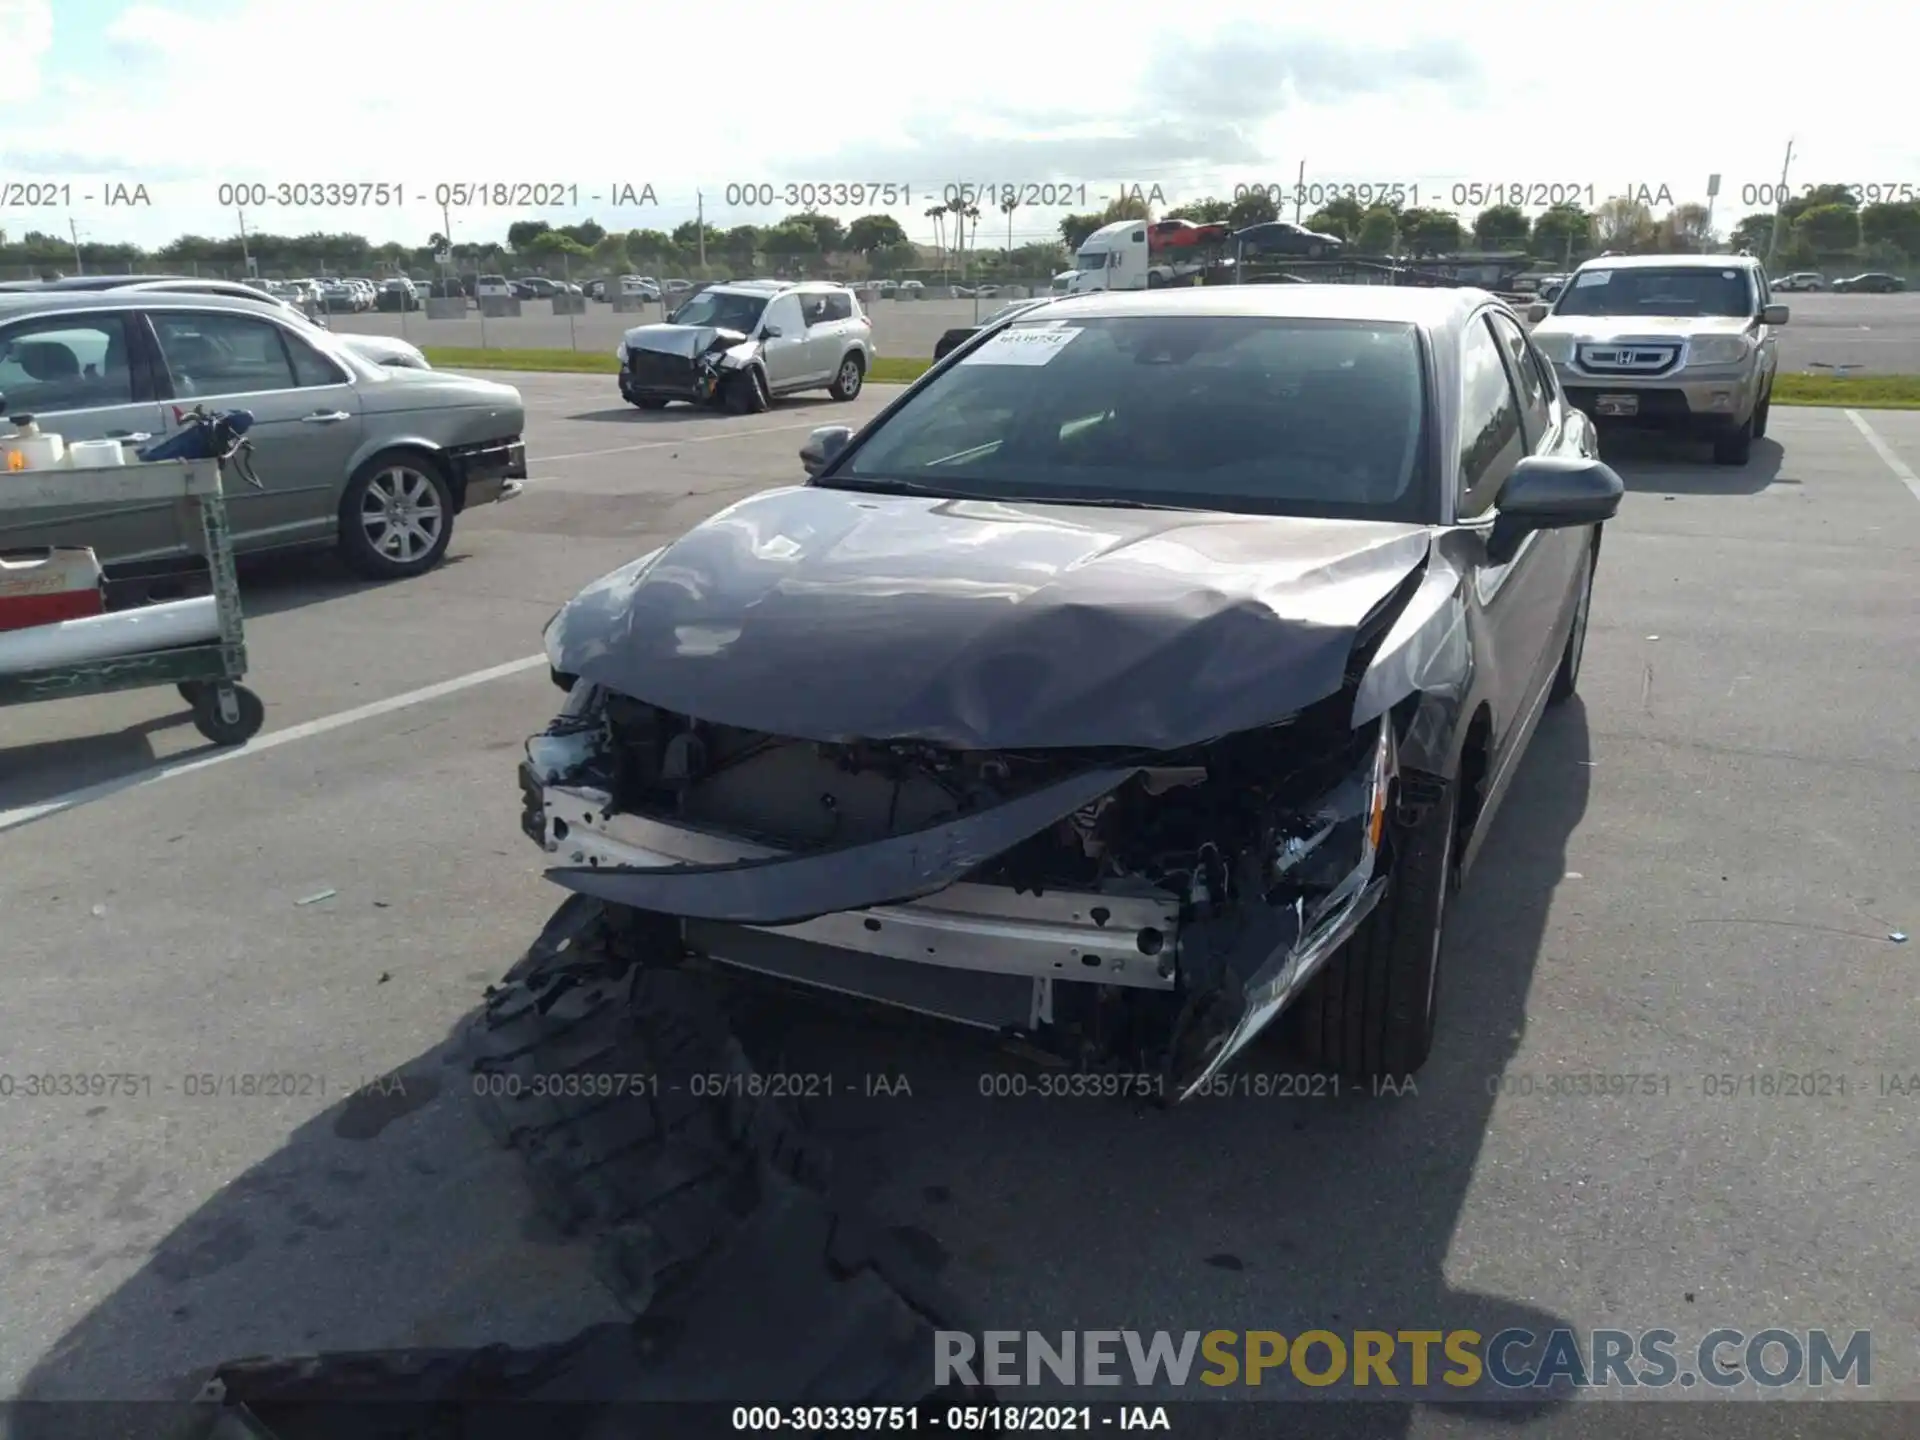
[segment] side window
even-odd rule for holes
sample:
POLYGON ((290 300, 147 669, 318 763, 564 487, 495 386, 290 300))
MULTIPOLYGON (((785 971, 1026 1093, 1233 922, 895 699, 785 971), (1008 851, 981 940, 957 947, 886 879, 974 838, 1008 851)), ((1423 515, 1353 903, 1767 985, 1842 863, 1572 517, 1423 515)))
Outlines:
POLYGON ((777 297, 768 305, 763 322, 779 327, 785 337, 792 338, 799 335, 805 325, 798 298, 792 295, 782 295, 777 297))
POLYGON ((303 388, 335 385, 349 383, 349 378, 335 362, 298 336, 282 330, 281 337, 292 363, 296 384, 303 388))
POLYGON ((1471 322, 1463 336, 1461 355, 1462 369, 1460 482, 1459 517, 1466 520, 1487 512, 1505 479, 1523 455, 1520 411, 1499 345, 1484 319, 1471 322))
POLYGON ((1508 354, 1519 390, 1526 441, 1529 451, 1536 449, 1551 424, 1551 390, 1543 387, 1541 375, 1535 364, 1531 348, 1524 334, 1516 324, 1503 315, 1491 312, 1487 317, 1508 354))
POLYGON ((125 318, 119 314, 77 314, 65 312, 20 322, 0 332, 0 391, 13 415, 36 415, 126 405, 135 401, 125 318))
POLYGON ((256 317, 221 312, 153 311, 150 315, 162 354, 179 399, 252 393, 295 388, 298 382, 278 327, 256 317))
POLYGON ((853 319, 853 306, 852 297, 844 292, 831 292, 825 295, 825 320, 830 323, 853 319))
POLYGON ((799 297, 804 322, 809 328, 825 323, 828 318, 827 296, 821 292, 804 292, 799 297))

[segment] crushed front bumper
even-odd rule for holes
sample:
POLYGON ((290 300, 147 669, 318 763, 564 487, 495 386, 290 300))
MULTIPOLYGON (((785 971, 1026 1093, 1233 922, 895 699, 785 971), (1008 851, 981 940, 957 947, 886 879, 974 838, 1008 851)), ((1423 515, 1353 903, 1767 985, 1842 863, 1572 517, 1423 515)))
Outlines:
MULTIPOLYGON (((1327 895, 1289 905, 1247 904, 1237 918, 1218 925, 1187 919, 1182 897, 1156 889, 1127 894, 1050 889, 1039 895, 960 878, 1020 840, 1126 782, 1135 772, 1090 773, 942 827, 833 852, 791 853, 669 820, 612 812, 609 793, 589 786, 547 783, 531 763, 521 764, 522 830, 559 862, 548 877, 580 893, 678 918, 687 950, 723 964, 999 1032, 1034 1030, 1053 1021, 1054 984, 1071 982, 1160 993, 1174 1006, 1199 977, 1182 971, 1184 954, 1209 955, 1208 976, 1228 975, 1224 1024, 1195 1044, 1169 1051, 1166 1096, 1181 1101, 1199 1092, 1278 1016, 1359 927, 1382 897, 1387 881, 1375 874, 1379 828, 1368 829, 1357 865, 1327 895)), ((1393 778, 1392 741, 1384 723, 1373 760, 1341 791, 1351 812, 1380 814, 1393 778)))
POLYGON ((511 440, 451 451, 449 457, 457 471, 460 482, 461 509, 515 498, 522 492, 528 473, 524 442, 517 437, 511 440))

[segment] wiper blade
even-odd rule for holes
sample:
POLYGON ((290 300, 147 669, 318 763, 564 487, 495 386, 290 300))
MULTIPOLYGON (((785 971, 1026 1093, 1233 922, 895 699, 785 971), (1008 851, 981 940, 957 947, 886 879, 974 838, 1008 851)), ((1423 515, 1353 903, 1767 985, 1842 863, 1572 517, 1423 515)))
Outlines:
POLYGON ((821 482, 818 488, 831 488, 878 493, 910 494, 953 499, 976 498, 954 493, 949 488, 926 485, 907 480, 841 477, 834 477, 829 481, 821 482))

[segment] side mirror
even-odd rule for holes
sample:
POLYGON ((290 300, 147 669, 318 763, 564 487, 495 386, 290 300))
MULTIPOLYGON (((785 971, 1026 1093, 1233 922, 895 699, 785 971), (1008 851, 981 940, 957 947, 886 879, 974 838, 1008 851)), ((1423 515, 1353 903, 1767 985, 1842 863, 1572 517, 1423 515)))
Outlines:
POLYGON ((1790 311, 1788 306, 1783 304, 1769 304, 1763 307, 1760 318, 1763 323, 1770 326, 1783 326, 1788 323, 1790 311))
POLYGON ((1515 556, 1523 539, 1533 531, 1590 526, 1615 517, 1624 493, 1623 481, 1611 467, 1597 459, 1550 456, 1523 457, 1503 485, 1496 503, 1497 516, 1487 545, 1490 562, 1503 565, 1515 556))
POLYGON ((1550 312, 1550 305, 1540 301, 1535 301, 1527 306, 1526 317, 1529 323, 1537 324, 1545 320, 1550 312))
POLYGON ((805 471, 810 478, 817 476, 843 451, 853 436, 853 429, 845 426, 829 426, 814 430, 798 453, 805 471))
POLYGON ((770 339, 779 338, 783 333, 781 327, 773 324, 767 324, 762 327, 760 334, 761 339, 770 339))

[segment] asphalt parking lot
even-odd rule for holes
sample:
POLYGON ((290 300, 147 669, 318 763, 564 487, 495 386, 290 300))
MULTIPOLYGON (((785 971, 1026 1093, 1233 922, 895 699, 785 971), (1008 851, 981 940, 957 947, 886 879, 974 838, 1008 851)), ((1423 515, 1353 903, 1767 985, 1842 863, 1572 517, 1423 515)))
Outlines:
MULTIPOLYGON (((1781 364, 1785 370, 1853 374, 1920 374, 1920 292, 1890 295, 1798 293, 1778 297, 1791 308, 1791 322, 1781 334, 1781 364)), ((340 330, 405 336, 421 346, 576 349, 610 354, 626 328, 660 319, 658 309, 635 315, 619 314, 593 301, 582 316, 554 317, 545 302, 528 301, 520 318, 497 320, 429 321, 417 315, 375 313, 332 317, 331 324, 340 330)), ((930 358, 940 336, 950 328, 976 323, 974 300, 880 301, 870 306, 876 345, 884 357, 930 358)), ((977 315, 983 319, 1005 302, 990 298, 978 302, 977 315)))
MULTIPOLYGON (((1642 443, 1611 454, 1631 490, 1605 541, 1580 698, 1543 723, 1446 937, 1442 1037, 1414 1095, 1303 1100, 1227 1097, 1159 1115, 1104 1101, 981 1098, 979 1052, 946 1032, 807 1007, 781 1021, 779 1069, 906 1076, 912 1095, 838 1098, 823 1114, 846 1182, 948 1259, 946 1275, 990 1325, 1016 1329, 1600 1326, 1872 1329, 1878 1396, 1920 1400, 1920 1196, 1909 1182, 1920 1093, 1881 1094, 1885 1077, 1920 1073, 1916 949, 1889 939, 1920 924, 1912 715, 1920 712, 1920 414, 1781 409, 1744 470, 1642 443), (1663 1076, 1637 1098, 1543 1094, 1545 1076, 1663 1076), (1784 1096, 1760 1074, 1846 1076, 1846 1092, 1784 1096)), ((612 1312, 577 1249, 534 1224, 518 1165, 484 1140, 445 1042, 560 899, 517 827, 516 759, 559 701, 538 658, 541 625, 580 585, 735 499, 799 475, 793 453, 811 426, 878 410, 885 386, 846 406, 799 400, 752 418, 631 410, 602 377, 524 376, 533 478, 521 500, 462 518, 446 566, 415 582, 369 587, 314 559, 248 575, 249 641, 268 729, 246 752, 208 753, 169 691, 9 710, 0 747, 0 908, 9 944, 0 1072, 124 1076, 109 1096, 2 1100, 0 1396, 101 1399, 163 1396, 214 1361, 260 1352, 553 1339, 612 1312), (360 1088, 398 1073, 403 1094, 360 1088)), ((1422 1411, 1404 1434, 1463 1434, 1457 1418, 1422 1411)), ((1559 1434, 1609 1435, 1604 1409, 1559 1434)))

